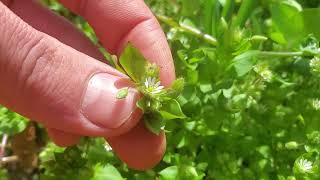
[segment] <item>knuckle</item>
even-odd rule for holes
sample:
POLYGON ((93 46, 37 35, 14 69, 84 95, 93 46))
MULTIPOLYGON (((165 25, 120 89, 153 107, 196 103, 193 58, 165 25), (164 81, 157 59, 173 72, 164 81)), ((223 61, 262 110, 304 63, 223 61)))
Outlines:
POLYGON ((29 43, 23 46, 27 46, 24 55, 21 59, 20 67, 18 75, 19 88, 20 87, 22 92, 30 93, 36 90, 42 90, 45 88, 37 87, 43 85, 50 85, 50 83, 48 84, 50 78, 50 74, 54 74, 53 70, 53 66, 59 63, 57 56, 58 56, 57 52, 58 47, 51 44, 50 41, 52 42, 52 40, 44 36, 43 36, 33 40, 33 43, 29 43))

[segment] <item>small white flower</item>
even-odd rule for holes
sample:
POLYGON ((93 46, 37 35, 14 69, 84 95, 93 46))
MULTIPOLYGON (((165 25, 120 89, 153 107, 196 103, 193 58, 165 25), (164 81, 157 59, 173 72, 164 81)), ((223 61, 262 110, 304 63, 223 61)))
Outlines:
POLYGON ((298 162, 299 167, 305 172, 307 172, 311 171, 313 163, 312 165, 312 162, 305 159, 300 159, 298 162))
POLYGON ((316 73, 320 73, 320 58, 316 57, 312 58, 314 59, 311 59, 309 64, 311 68, 312 72, 316 73))
POLYGON ((112 151, 112 149, 110 145, 106 143, 104 147, 106 151, 112 151))
POLYGON ((160 81, 156 81, 156 78, 155 78, 150 77, 146 78, 145 84, 144 82, 147 91, 152 94, 156 94, 161 92, 164 87, 165 86, 160 86, 160 81))
POLYGON ((262 71, 260 75, 261 75, 264 80, 269 82, 270 80, 271 82, 272 76, 272 72, 269 70, 264 70, 266 71, 262 71))
POLYGON ((254 71, 259 74, 262 78, 264 80, 268 82, 270 82, 272 79, 273 75, 272 73, 265 64, 258 64, 260 65, 256 65, 254 68, 254 71))
POLYGON ((320 100, 319 99, 315 99, 312 101, 312 105, 315 110, 320 110, 320 100))

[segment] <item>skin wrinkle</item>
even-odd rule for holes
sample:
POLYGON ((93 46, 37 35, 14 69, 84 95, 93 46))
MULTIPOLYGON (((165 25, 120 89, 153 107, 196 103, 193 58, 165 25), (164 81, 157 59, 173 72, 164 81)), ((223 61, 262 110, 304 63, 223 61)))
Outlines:
MULTIPOLYGON (((17 73, 18 75, 21 70, 22 66, 23 63, 16 63, 16 61, 12 61, 8 60, 13 58, 10 57, 14 57, 18 54, 16 50, 19 49, 19 50, 24 48, 24 47, 27 43, 23 44, 21 48, 20 49, 19 44, 24 41, 18 41, 18 43, 14 43, 17 38, 17 37, 14 36, 23 37, 23 35, 20 35, 26 32, 22 29, 17 27, 23 25, 18 21, 17 21, 10 16, 11 15, 6 15, 6 13, 3 14, 5 15, 1 18, 7 19, 11 19, 14 23, 9 24, 9 25, 17 28, 10 28, 14 30, 12 31, 6 31, 8 24, 6 25, 3 26, 5 30, 1 32, 4 32, 2 37, 7 37, 5 41, 6 43, 7 41, 7 47, 11 47, 9 49, 7 48, 5 49, 3 48, 6 55, 5 55, 4 59, 1 63, 3 67, 4 67, 3 72, 7 72, 4 74, 8 74, 11 73, 11 70, 16 71, 16 75, 17 73), (20 68, 15 68, 15 67, 19 67, 20 68)), ((13 98, 7 99, 8 103, 13 104, 15 103, 15 100, 17 100, 20 93, 16 88, 13 92, 14 93, 11 97, 13 98)), ((14 81, 18 82, 18 80, 19 76, 14 76, 14 81)), ((4 10, 2 11, 6 12, 8 8, 4 7, 3 6, 4 10)), ((11 22, 10 20, 7 22, 11 22)))
MULTIPOLYGON (((138 136, 134 136, 138 134, 130 134, 131 131, 116 139, 120 144, 116 147, 123 150, 119 155, 124 156, 129 155, 131 148, 126 148, 122 142, 125 142, 131 147, 132 141, 126 141, 126 139, 131 138, 140 142, 139 147, 132 147, 133 150, 137 152, 136 157, 129 159, 124 158, 130 167, 137 163, 138 163, 139 167, 132 167, 135 168, 146 169, 155 165, 161 158, 165 148, 165 138, 163 133, 161 137, 150 137, 149 131, 145 129, 138 129, 142 133, 138 136)), ((54 20, 53 16, 48 16, 48 14, 41 12, 36 8, 31 7, 27 5, 26 1, 21 0, 21 1, 16 0, 11 10, 17 14, 29 24, 40 31, 47 32, 49 31, 50 36, 56 37, 58 39, 63 42, 66 38, 69 45, 75 48, 80 46, 78 45, 84 43, 81 41, 76 40, 82 38, 76 35, 72 37, 60 32, 66 32, 63 28, 69 29, 69 27, 62 27, 54 20), (62 35, 66 36, 68 37, 58 37, 62 35), (50 21, 50 24, 46 23, 50 21), (42 26, 41 24, 46 24, 42 26), (39 25, 41 29, 39 30, 39 25)), ((115 135, 114 129, 109 131, 100 127, 97 127, 90 123, 85 117, 81 117, 81 113, 77 113, 79 117, 68 114, 63 115, 63 111, 61 117, 55 115, 61 111, 61 109, 55 109, 50 112, 53 118, 49 118, 49 122, 53 126, 48 126, 51 128, 55 127, 64 128, 62 133, 60 139, 64 136, 71 137, 67 131, 78 134, 77 139, 80 135, 93 136, 100 136, 104 134, 106 138, 112 131, 115 135), (61 120, 66 120, 66 123, 61 123, 61 120), (71 126, 75 119, 77 122, 71 126), (62 117, 67 116, 69 117, 62 117)), ((106 35, 108 31, 114 31, 107 37, 118 36, 122 31, 126 29, 127 22, 133 22, 130 20, 135 18, 134 14, 145 14, 147 7, 141 3, 134 3, 137 4, 134 9, 130 9, 134 6, 127 6, 113 10, 111 9, 107 12, 103 12, 103 8, 99 10, 104 13, 106 18, 100 18, 100 23, 103 24, 108 24, 108 21, 113 20, 118 17, 121 19, 125 18, 129 19, 118 27, 115 22, 113 25, 103 27, 103 29, 97 30, 102 34, 106 35), (132 16, 127 14, 128 11, 134 12, 132 16), (109 30, 111 26, 113 30, 109 30)), ((59 79, 67 77, 64 81, 74 77, 75 76, 80 76, 90 68, 96 65, 96 68, 91 69, 90 75, 95 72, 106 72, 110 74, 120 75, 115 70, 110 68, 110 66, 102 65, 102 63, 97 63, 92 61, 86 56, 81 55, 77 52, 72 50, 67 47, 62 50, 66 53, 60 55, 64 58, 70 57, 70 60, 74 59, 81 59, 82 63, 79 64, 79 69, 74 72, 72 77, 69 75, 60 75, 59 79), (86 60, 91 64, 84 63, 86 60), (68 52, 64 49, 69 49, 68 52)), ((167 58, 168 52, 162 52, 166 55, 163 55, 157 51, 160 48, 156 49, 153 47, 148 50, 153 51, 157 57, 153 58, 158 62, 169 62, 171 60, 167 58), (160 58, 166 57, 167 61, 160 58)), ((160 46, 167 46, 162 35, 156 34, 158 41, 163 41, 163 43, 159 43, 160 46)), ((115 4, 120 1, 114 0, 104 1, 105 2, 115 4)), ((39 113, 43 108, 42 107, 35 109, 33 113, 39 113)), ((92 12, 93 18, 98 24, 99 20, 96 17, 94 12, 92 12)), ((90 77, 85 77, 86 78, 81 80, 80 84, 83 84, 90 77)), ((61 103, 64 102, 60 98, 56 99, 56 103, 61 103)), ((78 64, 75 63, 71 65, 73 69, 78 64)), ((170 66, 170 63, 167 64, 161 64, 161 66, 170 66)), ((33 96, 32 100, 38 100, 39 98, 33 96)), ((160 47, 165 51, 169 51, 169 49, 160 47)), ((134 118, 133 121, 138 121, 140 118, 134 118)), ((95 5, 94 9, 99 9, 99 7, 95 5)), ((50 76, 56 76, 55 72, 50 76)), ((172 72, 169 72, 168 76, 171 76, 172 72)), ((29 102, 29 106, 35 102, 29 102)), ((119 7, 123 5, 117 3, 119 7)), ((141 31, 142 35, 146 34, 141 31)), ((46 103, 44 106, 49 107, 46 103)), ((125 132, 122 127, 121 131, 125 132)), ((135 1, 127 1, 130 3, 135 1)), ((77 4, 76 0, 73 4, 77 4)), ((94 8, 90 8, 91 12, 94 8)), ((115 130, 120 132, 120 129, 115 130)), ((41 116, 44 118, 48 116, 41 116)), ((73 34, 77 34, 75 31, 73 34)), ((108 45, 108 42, 104 43, 108 45)), ((95 53, 91 51, 93 55, 95 53)), ((80 93, 77 90, 76 93, 80 93)), ((148 37, 147 39, 153 37, 148 37)), ((144 1, 136 1, 140 2, 144 1)), ((115 150, 116 154, 117 150, 115 150)))
MULTIPOLYGON (((124 39, 121 43, 123 47, 127 42, 131 40, 135 42, 141 42, 144 40, 140 40, 141 36, 136 35, 140 33, 141 29, 148 32, 149 35, 160 30, 161 30, 161 28, 159 24, 153 23, 154 21, 153 20, 155 19, 149 19, 149 21, 145 21, 137 26, 133 29, 130 32, 124 39)), ((156 52, 151 54, 144 53, 144 56, 149 60, 156 63, 159 67, 161 69, 160 72, 161 84, 167 86, 169 85, 171 81, 175 78, 171 79, 168 82, 167 73, 167 72, 171 71, 169 70, 168 66, 163 66, 165 63, 164 59, 166 59, 165 56, 169 57, 172 56, 167 54, 161 53, 166 51, 163 49, 157 51, 159 52, 161 50, 163 51, 159 54, 158 59, 148 58, 148 56, 153 57, 156 52), (164 57, 165 58, 159 58, 160 56, 164 57)), ((141 49, 142 53, 144 50, 143 48, 148 48, 153 47, 159 43, 156 39, 152 39, 152 41, 144 41, 143 47, 139 49, 141 49), (148 45, 144 44, 148 43, 148 45)), ((164 48, 164 46, 158 46, 163 48, 164 48)), ((120 54, 120 51, 117 53, 120 54)), ((155 49, 157 48, 159 47, 155 47, 155 49)), ((139 47, 139 46, 140 45, 136 46, 139 47)))
MULTIPOLYGON (((4 39, 4 41, 2 41, 7 43, 7 46, 15 48, 13 47, 18 46, 15 44, 10 44, 10 42, 13 43, 16 41, 12 41, 12 39, 18 29, 19 28, 13 28, 14 30, 9 32, 9 28, 6 27, 8 27, 8 23, 3 23, 2 25, 4 29, 1 29, 1 26, 0 28, 0 32, 3 32, 1 39, 4 39)), ((2 20, 0 19, 0 22, 11 22, 11 20, 13 20, 11 16, 6 14, 7 9, 8 8, 4 7, 4 14, 1 18, 1 15, 0 18, 6 19, 8 19, 8 21, 2 20)), ((4 54, 7 54, 7 59, 10 59, 10 57, 14 56, 14 52, 16 51, 10 51, 7 49, 2 48, 4 49, 4 54)), ((17 24, 9 24, 11 26, 17 26, 17 24)), ((7 61, 8 65, 10 61, 7 61)), ((9 48, 11 49, 13 48, 9 48)))
MULTIPOLYGON (((105 13, 110 16, 105 16, 105 19, 109 19, 107 20, 110 21, 110 26, 117 26, 122 27, 118 29, 122 32, 109 31, 109 35, 102 35, 98 33, 102 37, 102 41, 106 48, 112 53, 116 53, 119 47, 119 43, 123 37, 127 35, 134 27, 146 20, 150 19, 152 14, 144 12, 136 11, 128 11, 126 15, 122 13, 124 7, 130 6, 130 9, 139 9, 138 5, 135 1, 129 0, 131 1, 126 1, 119 3, 119 1, 97 1, 99 2, 90 1, 87 4, 87 8, 80 13, 85 12, 84 16, 89 18, 89 22, 94 21, 96 20, 91 18, 95 17, 91 15, 89 10, 93 3, 98 3, 102 5, 100 6, 112 7, 112 11, 109 13, 105 13), (112 40, 107 38, 112 36, 112 40)), ((105 25, 95 24, 94 22, 93 26, 103 26, 105 25)), ((105 14, 102 12, 97 12, 100 14, 105 14)), ((103 9, 97 9, 100 11, 103 9)), ((98 28, 100 27, 95 27, 98 28)))
POLYGON ((128 38, 130 34, 135 28, 139 27, 139 25, 144 23, 145 22, 152 19, 149 16, 149 18, 143 19, 142 19, 136 23, 133 27, 123 34, 122 39, 121 37, 119 41, 118 41, 119 43, 115 45, 115 52, 117 52, 118 56, 118 58, 123 50, 125 44, 128 43, 129 39, 128 38))
MULTIPOLYGON (((47 92, 43 92, 45 93, 42 95, 47 96, 46 94, 48 94, 49 96, 50 92, 48 90, 47 92)), ((26 56, 30 56, 28 54, 28 52, 26 56)), ((47 88, 52 89, 50 87, 47 88)), ((32 67, 32 69, 33 69, 33 68, 32 67)), ((29 79, 29 78, 28 77, 28 79, 29 79)), ((58 87, 58 89, 59 89, 59 88, 58 87)))
MULTIPOLYGON (((21 89, 22 94, 25 94, 26 90, 26 85, 31 77, 34 73, 37 63, 42 56, 46 53, 46 49, 40 51, 40 52, 36 58, 35 59, 28 57, 30 56, 32 52, 40 50, 39 49, 38 45, 39 46, 41 47, 42 41, 43 40, 40 36, 39 40, 37 40, 32 44, 30 48, 26 53, 24 57, 22 58, 22 62, 19 69, 20 69, 18 74, 21 75, 17 78, 21 80, 16 81, 22 83, 22 85, 18 85, 19 88, 17 89, 21 89), (31 67, 31 68, 28 67, 32 66, 31 67), (25 72, 26 71, 28 72, 25 72), (26 74, 28 75, 25 75, 26 74)), ((24 49, 26 48, 22 48, 20 49, 24 49)))
MULTIPOLYGON (((47 96, 51 93, 48 92, 43 93, 45 94, 41 94, 44 96, 47 96)), ((39 118, 35 118, 33 119, 38 119, 39 121, 39 118)), ((11 103, 10 103, 11 105, 13 104, 11 103)), ((73 121, 69 122, 72 123, 72 122, 73 121)), ((24 106, 27 107, 29 106, 24 106)), ((28 111, 31 112, 33 111, 28 111)), ((90 122, 85 122, 88 123, 90 122)), ((41 87, 40 89, 42 89, 41 87)), ((32 92, 34 92, 33 90, 32 92)), ((42 120, 44 120, 43 118, 42 120)), ((20 25, 21 27, 21 24, 20 25)), ((53 44, 54 44, 54 43, 53 42, 53 44)), ((116 73, 115 72, 115 74, 116 74, 116 73)), ((61 100, 61 102, 62 102, 62 101, 61 100)), ((52 105, 51 104, 51 106, 52 106, 52 105)))
MULTIPOLYGON (((140 46, 136 46, 140 49, 147 59, 157 63, 161 67, 161 72, 160 72, 163 85, 167 85, 171 84, 172 80, 175 79, 174 67, 170 50, 166 42, 165 36, 155 18, 152 13, 142 1, 133 0, 129 1, 105 1, 91 0, 93 1, 88 1, 86 10, 81 10, 85 12, 85 17, 93 28, 104 46, 108 51, 119 55, 119 49, 121 45, 120 41, 126 41, 124 36, 129 36, 128 34, 135 34, 133 39, 133 35, 128 39, 136 45, 140 43, 140 46), (158 27, 160 28, 158 34, 154 33, 156 36, 151 37, 147 31, 149 27, 158 27), (153 40, 155 39, 159 42, 157 47, 150 47, 146 45, 148 40, 153 40), (142 17, 145 17, 145 21, 140 23, 134 27, 132 25, 138 24, 134 21, 142 17), (97 15, 101 16, 100 19, 105 19, 101 23, 96 17, 97 15), (150 24, 143 28, 139 28, 142 24, 150 24), (148 36, 143 39, 138 37, 140 37, 144 35, 148 36), (94 7, 96 10, 94 13, 91 11, 94 7), (117 32, 111 27, 117 27, 117 32), (104 11, 107 7, 111 11, 104 11), (163 50, 159 53, 159 48, 163 50), (150 22, 154 22, 154 25, 152 25, 150 22), (129 9, 126 11, 123 9, 129 9), (122 32, 128 32, 125 34, 122 32), (155 38, 159 36, 159 38, 155 38)), ((73 0, 74 1, 60 0, 68 7, 79 13, 75 6, 79 1, 73 0)))

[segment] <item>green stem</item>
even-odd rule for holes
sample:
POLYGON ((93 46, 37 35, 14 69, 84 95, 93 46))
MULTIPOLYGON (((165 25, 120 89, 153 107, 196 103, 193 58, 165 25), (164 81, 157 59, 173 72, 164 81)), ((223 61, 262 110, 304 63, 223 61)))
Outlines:
POLYGON ((281 52, 265 51, 261 51, 259 54, 259 55, 264 56, 272 56, 283 57, 287 57, 300 56, 304 56, 303 52, 281 52))
POLYGON ((237 15, 235 21, 234 25, 235 24, 237 26, 243 27, 246 21, 250 15, 253 11, 255 5, 257 1, 255 0, 243 0, 237 15))
POLYGON ((235 0, 226 0, 225 4, 222 11, 222 15, 226 21, 229 21, 231 19, 235 4, 235 0))
POLYGON ((161 15, 157 15, 157 18, 162 22, 170 26, 181 30, 185 32, 195 36, 214 46, 217 46, 218 43, 216 39, 210 35, 202 32, 198 29, 194 27, 192 27, 188 25, 183 24, 179 24, 176 22, 171 18, 161 15))

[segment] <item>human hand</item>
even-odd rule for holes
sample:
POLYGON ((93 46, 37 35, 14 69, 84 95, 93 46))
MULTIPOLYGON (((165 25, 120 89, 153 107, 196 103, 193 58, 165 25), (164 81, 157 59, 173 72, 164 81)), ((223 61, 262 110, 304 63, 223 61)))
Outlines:
MULTIPOLYGON (((32 0, 0 0, 0 26, 0 103, 21 114, 44 125, 47 129, 50 137, 57 145, 66 146, 76 144, 81 136, 96 136, 105 137, 119 158, 133 168, 138 169, 147 169, 152 167, 162 159, 166 144, 164 132, 157 136, 149 132, 139 120, 142 114, 136 107, 135 103, 139 97, 138 91, 131 91, 125 100, 116 100, 117 89, 128 85, 128 78, 111 67, 99 61, 104 59, 97 49, 87 38, 68 22, 62 18, 55 15, 32 0)), ((146 58, 160 66, 160 78, 163 85, 169 85, 175 77, 174 68, 170 51, 163 32, 157 21, 142 0, 60 0, 64 5, 74 12, 84 17, 94 29, 100 41, 109 52, 119 55, 125 44, 129 41, 139 48, 146 58)))

